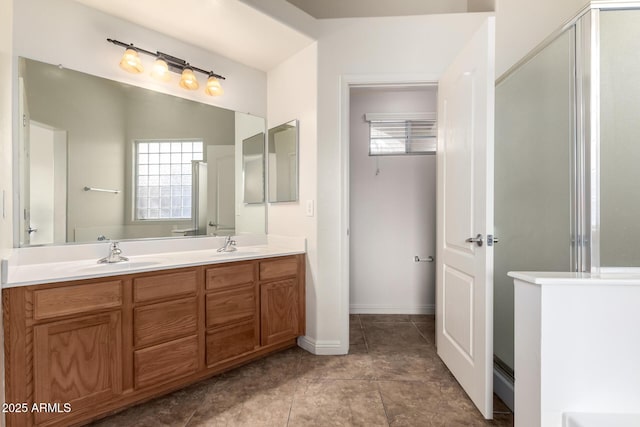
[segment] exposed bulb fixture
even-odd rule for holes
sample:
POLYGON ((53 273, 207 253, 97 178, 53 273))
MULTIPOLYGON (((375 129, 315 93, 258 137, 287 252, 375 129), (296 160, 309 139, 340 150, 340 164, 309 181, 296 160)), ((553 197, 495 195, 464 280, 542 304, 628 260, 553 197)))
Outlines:
POLYGON ((208 76, 205 93, 210 96, 219 96, 224 94, 224 90, 221 85, 220 80, 225 80, 225 77, 210 71, 197 67, 191 65, 182 59, 162 52, 152 52, 130 44, 126 44, 117 40, 111 39, 107 39, 107 41, 121 47, 126 48, 125 53, 120 63, 120 67, 129 72, 138 74, 144 71, 139 55, 139 52, 156 58, 152 69, 151 76, 165 82, 171 79, 171 72, 180 73, 181 77, 179 84, 182 88, 189 90, 197 90, 200 86, 195 75, 195 71, 208 76))
POLYGON ((168 82, 171 78, 171 77, 168 65, 166 61, 159 56, 154 63, 151 75, 155 78, 161 81, 168 82))
POLYGON ((119 64, 121 68, 128 72, 136 74, 143 73, 144 69, 137 51, 133 48, 127 48, 119 64))
POLYGON ((195 75, 192 68, 188 67, 184 68, 179 85, 183 88, 189 90, 196 90, 199 88, 199 84, 195 75))
POLYGON ((205 92, 207 95, 214 96, 219 96, 224 94, 224 90, 221 86, 219 81, 215 76, 211 75, 210 75, 207 81, 205 92))

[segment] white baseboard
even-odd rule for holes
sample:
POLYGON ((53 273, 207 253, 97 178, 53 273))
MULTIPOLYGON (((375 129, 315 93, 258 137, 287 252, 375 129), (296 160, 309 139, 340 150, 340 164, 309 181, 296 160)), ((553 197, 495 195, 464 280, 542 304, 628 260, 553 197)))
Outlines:
POLYGON ((512 411, 514 411, 514 384, 512 380, 508 377, 499 369, 494 366, 493 382, 494 386, 494 392, 506 405, 512 411))
POLYGON ((435 305, 433 304, 409 306, 392 306, 386 305, 364 304, 350 304, 350 314, 435 314, 435 305))
POLYGON ((318 355, 343 355, 348 353, 348 349, 343 349, 340 341, 317 341, 307 336, 298 337, 298 346, 313 354, 318 355))

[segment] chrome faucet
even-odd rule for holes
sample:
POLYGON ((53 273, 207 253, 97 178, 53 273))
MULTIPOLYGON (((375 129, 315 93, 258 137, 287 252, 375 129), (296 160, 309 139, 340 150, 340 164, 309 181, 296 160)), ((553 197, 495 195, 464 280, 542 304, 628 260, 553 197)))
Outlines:
POLYGON ((217 252, 232 252, 237 250, 236 246, 236 242, 234 239, 233 241, 231 236, 226 236, 224 244, 224 246, 218 249, 217 248, 217 252))
POLYGON ((122 251, 119 247, 119 242, 111 242, 109 250, 110 250, 109 255, 105 257, 98 260, 98 263, 115 263, 127 261, 129 260, 127 257, 121 256, 122 251))

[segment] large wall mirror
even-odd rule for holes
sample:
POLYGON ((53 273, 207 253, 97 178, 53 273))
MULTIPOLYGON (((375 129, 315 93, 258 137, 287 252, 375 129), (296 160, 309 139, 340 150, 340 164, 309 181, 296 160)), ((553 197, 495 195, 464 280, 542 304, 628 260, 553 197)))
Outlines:
POLYGON ((298 121, 294 120, 272 128, 268 130, 268 169, 269 173, 268 202, 289 202, 298 201, 298 121))
POLYGON ((20 180, 17 185, 20 201, 16 233, 20 246, 85 242, 107 239, 126 239, 255 233, 266 233, 266 214, 264 205, 248 206, 242 203, 243 140, 265 131, 264 119, 105 79, 33 60, 19 58, 18 101, 21 119, 18 143, 20 180))

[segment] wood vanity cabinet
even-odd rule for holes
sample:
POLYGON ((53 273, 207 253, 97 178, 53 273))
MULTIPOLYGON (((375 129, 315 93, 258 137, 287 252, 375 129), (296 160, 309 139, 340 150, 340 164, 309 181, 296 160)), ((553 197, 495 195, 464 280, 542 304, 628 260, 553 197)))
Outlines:
POLYGON ((304 288, 305 258, 303 254, 273 258, 234 262, 77 281, 9 288, 3 289, 5 345, 5 403, 26 404, 27 412, 6 413, 8 426, 59 426, 82 425, 122 408, 172 391, 278 350, 295 345, 297 336, 304 334, 304 288), (34 404, 53 404, 40 411, 31 411, 34 404), (65 412, 65 403, 71 404, 71 412, 65 412))
POLYGON ((304 333, 304 300, 300 294, 300 280, 304 281, 304 266, 300 265, 295 258, 285 257, 271 260, 263 260, 259 262, 261 330, 261 345, 268 345, 288 340, 304 333))

